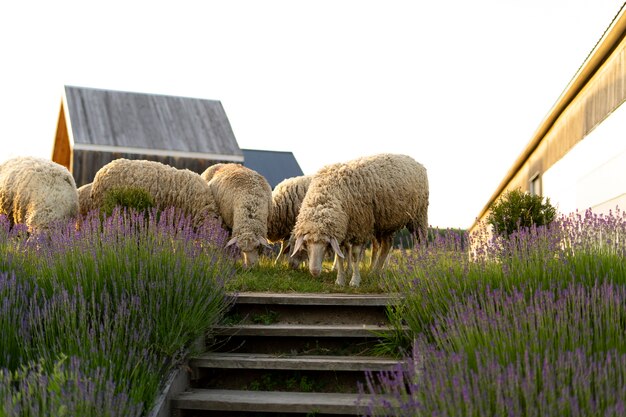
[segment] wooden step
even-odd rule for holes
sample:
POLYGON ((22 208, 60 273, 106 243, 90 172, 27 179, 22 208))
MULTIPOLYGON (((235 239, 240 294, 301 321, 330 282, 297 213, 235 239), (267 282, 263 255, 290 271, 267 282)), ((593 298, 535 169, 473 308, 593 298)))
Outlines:
POLYGON ((229 390, 193 389, 180 394, 172 400, 172 407, 184 410, 206 410, 229 411, 295 413, 352 414, 356 415, 363 414, 366 410, 366 406, 359 404, 363 397, 358 394, 282 392, 229 390))
POLYGON ((235 299, 236 304, 288 305, 317 305, 340 306, 385 306, 396 303, 401 299, 399 295, 389 294, 385 295, 377 294, 367 294, 313 293, 304 295, 297 293, 269 293, 247 292, 229 294, 235 299))
POLYGON ((241 324, 230 326, 217 326, 212 329, 212 334, 220 336, 252 336, 275 337, 324 337, 347 338, 373 338, 378 337, 382 334, 395 331, 395 328, 389 326, 375 325, 312 325, 290 324, 272 324, 268 325, 258 324, 241 324))
POLYGON ((371 356, 293 355, 281 355, 246 353, 219 353, 207 352, 191 359, 189 363, 190 367, 195 368, 247 369, 288 370, 351 371, 369 371, 389 370, 398 364, 398 360, 390 358, 371 356))

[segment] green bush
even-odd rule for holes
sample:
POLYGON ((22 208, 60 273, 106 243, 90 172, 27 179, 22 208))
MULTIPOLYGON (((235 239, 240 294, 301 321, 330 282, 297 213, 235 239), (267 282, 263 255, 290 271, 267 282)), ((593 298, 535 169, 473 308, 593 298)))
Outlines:
POLYGON ((119 206, 128 209, 132 209, 140 212, 147 213, 150 209, 154 207, 154 201, 150 193, 141 188, 131 187, 123 187, 109 190, 105 195, 103 204, 100 211, 108 217, 112 215, 114 209, 119 206))
POLYGON ((493 227, 494 233, 508 237, 513 233, 521 229, 528 229, 534 226, 542 226, 550 224, 556 216, 556 208, 551 205, 549 198, 544 199, 540 196, 524 192, 518 189, 507 192, 502 196, 491 206, 491 210, 486 222, 493 227))

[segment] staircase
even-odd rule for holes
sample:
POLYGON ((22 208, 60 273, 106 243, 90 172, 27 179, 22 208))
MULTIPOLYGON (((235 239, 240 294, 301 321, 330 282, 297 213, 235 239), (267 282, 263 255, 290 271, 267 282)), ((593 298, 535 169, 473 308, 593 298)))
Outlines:
POLYGON ((240 293, 222 326, 215 328, 212 336, 207 342, 207 352, 191 359, 188 363, 192 373, 189 388, 170 399, 171 415, 178 417, 233 416, 279 416, 283 415, 348 416, 363 415, 365 401, 358 393, 358 381, 364 382, 364 371, 390 369, 397 365, 397 359, 373 356, 371 351, 381 334, 390 331, 386 314, 386 306, 397 299, 392 296, 374 295, 240 293))

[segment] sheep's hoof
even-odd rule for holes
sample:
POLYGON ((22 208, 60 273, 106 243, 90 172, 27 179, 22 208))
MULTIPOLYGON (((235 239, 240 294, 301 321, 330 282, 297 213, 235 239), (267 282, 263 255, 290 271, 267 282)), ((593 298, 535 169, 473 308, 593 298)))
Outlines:
POLYGON ((360 280, 354 280, 354 279, 350 281, 349 285, 352 287, 359 287, 360 283, 360 280))
POLYGON ((342 287, 345 286, 345 280, 341 279, 342 280, 338 279, 335 282, 335 284, 342 287))

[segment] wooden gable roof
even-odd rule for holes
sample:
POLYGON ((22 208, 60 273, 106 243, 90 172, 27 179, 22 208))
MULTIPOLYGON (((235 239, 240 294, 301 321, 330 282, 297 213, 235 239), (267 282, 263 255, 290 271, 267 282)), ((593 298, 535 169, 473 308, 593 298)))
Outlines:
MULTIPOLYGON (((162 156, 194 158, 238 162, 243 162, 243 154, 237 143, 233 131, 220 101, 181 97, 107 90, 69 86, 65 86, 58 126, 66 129, 65 133, 57 131, 54 153, 63 153, 63 147, 68 152, 75 150, 110 152, 162 156)), ((57 159, 70 159, 59 155, 57 159)))

